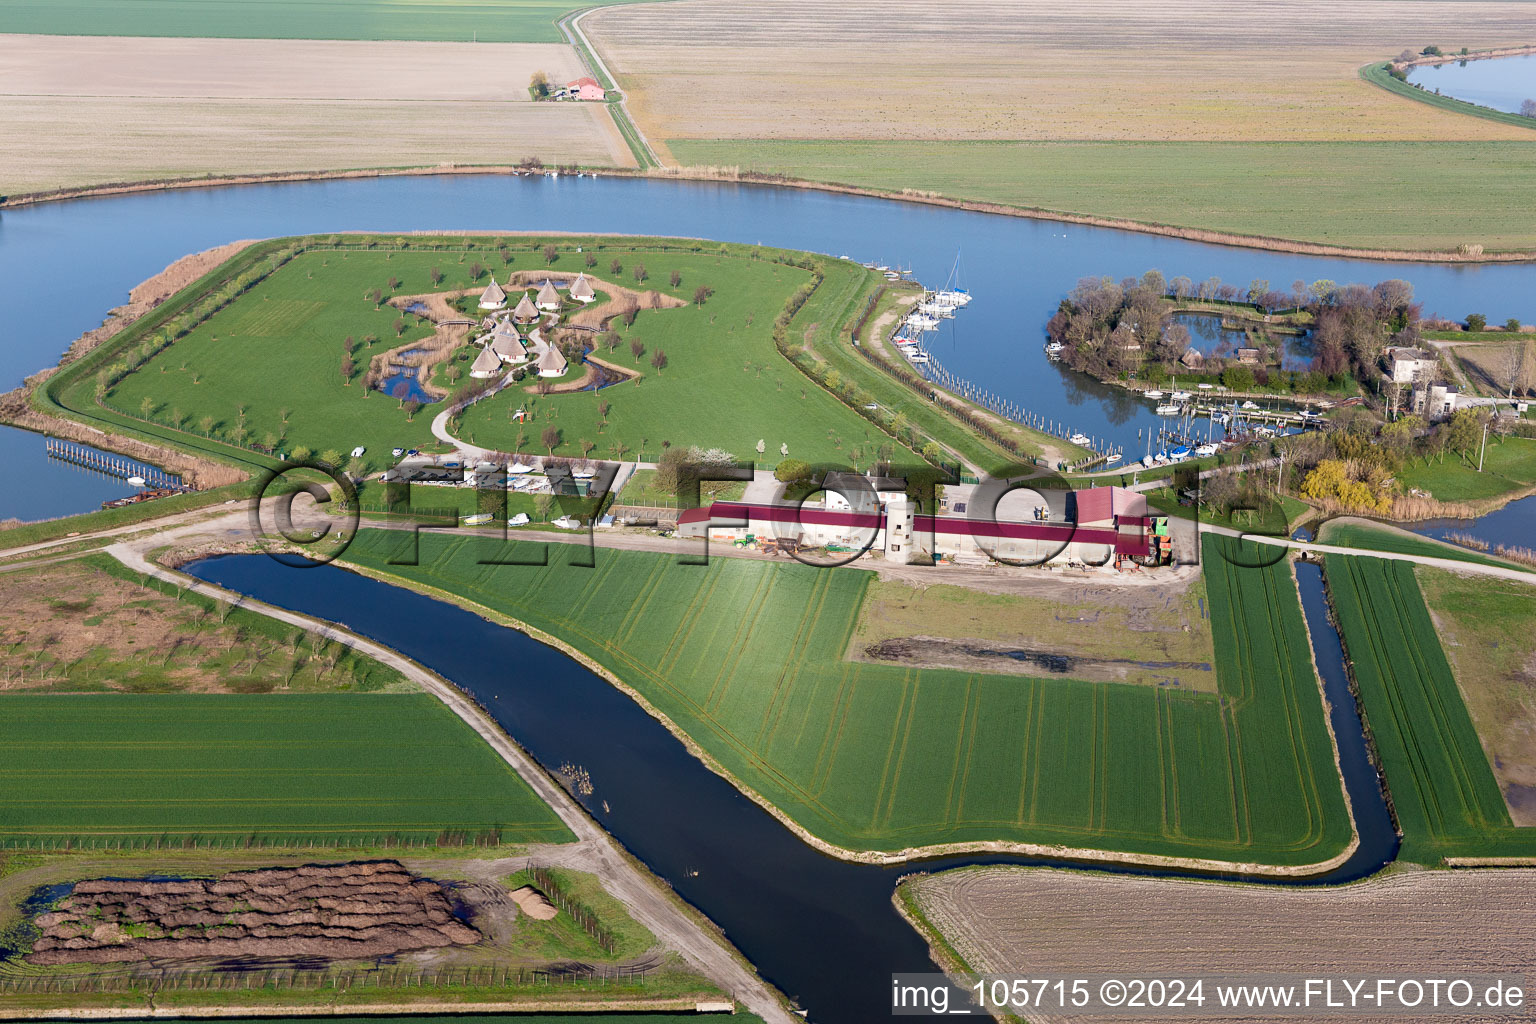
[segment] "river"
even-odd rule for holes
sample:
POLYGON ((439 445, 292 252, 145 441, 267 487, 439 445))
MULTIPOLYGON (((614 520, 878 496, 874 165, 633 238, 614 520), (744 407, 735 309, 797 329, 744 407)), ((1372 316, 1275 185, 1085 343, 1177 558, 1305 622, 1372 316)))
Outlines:
MULTIPOLYGON (((628 697, 566 655, 513 630, 495 625, 463 609, 330 566, 310 569, 287 568, 266 556, 214 557, 183 567, 193 575, 282 607, 329 619, 340 609, 346 627, 394 647, 472 694, 546 770, 574 762, 590 772, 594 792, 578 798, 595 819, 687 900, 715 921, 767 979, 796 1000, 817 1023, 887 1020, 891 972, 933 970, 924 940, 899 917, 891 902, 894 883, 903 874, 981 863, 1081 865, 1016 857, 946 857, 895 868, 853 864, 814 851, 686 751, 680 742, 628 697)), ((1318 568, 1301 564, 1298 569, 1303 601, 1340 745, 1345 780, 1362 836, 1361 848, 1344 867, 1306 884, 1353 880, 1374 872, 1394 857, 1397 844, 1343 673, 1343 652, 1327 618, 1318 568)))
MULTIPOLYGON (((71 341, 127 298, 128 290, 181 256, 237 239, 350 230, 543 230, 680 235, 791 247, 909 267, 924 284, 943 285, 959 257, 959 280, 976 298, 940 331, 930 348, 944 366, 1034 413, 1135 452, 1143 450, 1142 433, 1159 425, 1151 405, 1059 367, 1043 356, 1043 325, 1079 277, 1139 275, 1149 268, 1199 281, 1214 275, 1245 288, 1257 277, 1285 290, 1296 280, 1375 281, 1396 276, 1410 281, 1427 312, 1459 317, 1476 310, 1495 323, 1511 317, 1536 321, 1536 267, 1512 264, 1454 266, 1388 263, 1266 252, 1144 234, 957 210, 934 206, 774 186, 637 179, 444 175, 354 179, 176 190, 76 200, 0 211, 0 290, 7 313, 0 341, 0 389, 52 363, 71 341)), ((41 441, 23 433, 0 429, 0 451, 41 441)), ((20 513, 9 494, 0 500, 0 518, 20 513)), ((59 478, 28 476, 42 488, 59 478)))

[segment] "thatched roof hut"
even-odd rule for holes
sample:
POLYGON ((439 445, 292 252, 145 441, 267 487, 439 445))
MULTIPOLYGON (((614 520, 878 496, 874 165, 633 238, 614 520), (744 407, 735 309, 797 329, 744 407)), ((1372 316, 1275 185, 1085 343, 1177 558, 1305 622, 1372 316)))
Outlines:
POLYGON ((584 303, 589 303, 595 300, 595 292, 583 273, 579 273, 577 277, 570 286, 568 292, 571 299, 584 303))
POLYGON ((515 333, 505 334, 497 331, 488 347, 488 351, 492 352, 501 362, 513 364, 524 362, 528 357, 525 347, 515 333))
POLYGON ((548 345, 538 359, 537 366, 539 377, 556 377, 564 375, 568 367, 567 360, 557 347, 548 345))
POLYGON ((1187 348, 1180 357, 1180 362, 1185 366, 1191 368, 1199 368, 1203 366, 1204 360, 1203 354, 1193 348, 1187 348))
POLYGON ((524 292, 512 315, 514 320, 521 322, 532 322, 538 319, 539 313, 537 308, 526 292, 524 292))
POLYGON ((479 302, 479 308, 483 310, 494 310, 504 308, 507 298, 506 293, 493 277, 483 292, 479 302))
POLYGON ((561 299, 558 291, 550 281, 546 278, 538 292, 536 302, 539 309, 548 310, 558 310, 561 305, 561 299))
POLYGON ((470 377, 482 379, 492 377, 500 370, 501 360, 487 347, 481 351, 472 364, 470 372, 470 377))

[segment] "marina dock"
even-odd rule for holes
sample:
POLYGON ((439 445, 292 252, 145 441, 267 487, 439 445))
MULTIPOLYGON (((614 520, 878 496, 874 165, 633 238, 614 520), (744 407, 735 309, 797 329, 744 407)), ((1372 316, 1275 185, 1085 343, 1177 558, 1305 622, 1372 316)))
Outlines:
POLYGON ((124 480, 141 480, 144 487, 156 490, 181 491, 189 489, 178 476, 118 455, 103 452, 85 445, 50 437, 45 439, 45 448, 49 457, 124 480))

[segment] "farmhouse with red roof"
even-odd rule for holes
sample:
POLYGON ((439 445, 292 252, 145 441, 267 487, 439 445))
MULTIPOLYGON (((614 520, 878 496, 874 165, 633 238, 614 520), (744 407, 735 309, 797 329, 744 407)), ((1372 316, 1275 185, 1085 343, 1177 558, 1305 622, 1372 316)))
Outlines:
POLYGON ((570 96, 576 99, 586 101, 603 101, 606 97, 605 91, 597 81, 590 77, 582 77, 568 83, 566 87, 570 96))

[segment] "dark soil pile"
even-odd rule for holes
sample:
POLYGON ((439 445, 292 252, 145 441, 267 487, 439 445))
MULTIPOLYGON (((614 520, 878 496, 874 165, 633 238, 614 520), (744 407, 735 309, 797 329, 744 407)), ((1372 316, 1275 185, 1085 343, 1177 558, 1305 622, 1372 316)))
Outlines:
POLYGON ((394 860, 237 871, 215 879, 166 881, 130 880, 91 880, 78 883, 71 894, 34 921, 42 933, 26 959, 34 964, 97 963, 193 957, 303 956, 336 959, 366 958, 479 941, 479 932, 453 917, 450 899, 436 882, 412 874, 394 860))

